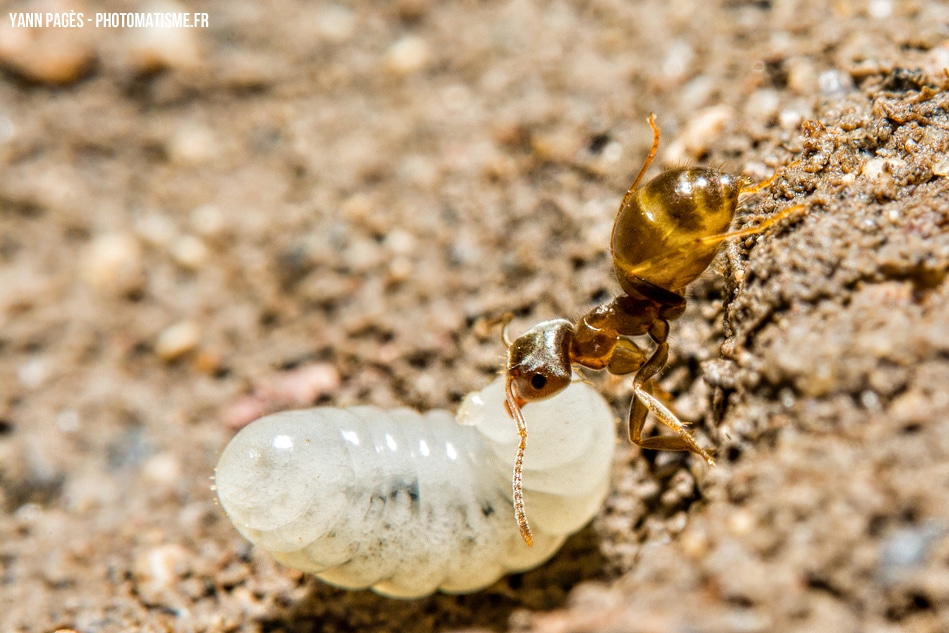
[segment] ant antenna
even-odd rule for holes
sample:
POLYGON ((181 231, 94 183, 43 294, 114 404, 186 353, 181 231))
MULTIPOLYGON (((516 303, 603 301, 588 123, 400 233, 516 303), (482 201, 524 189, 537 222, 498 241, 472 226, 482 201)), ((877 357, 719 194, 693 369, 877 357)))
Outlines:
POLYGON ((499 324, 501 325, 500 337, 502 342, 506 348, 510 348, 512 342, 508 336, 508 328, 514 317, 513 312, 507 312, 500 316, 495 316, 485 320, 484 322, 484 327, 488 330, 499 324))
POLYGON ((514 468, 512 482, 515 517, 522 537, 528 546, 533 546, 533 537, 526 516, 522 483, 523 460, 526 447, 527 435, 527 428, 518 398, 514 391, 513 380, 508 375, 505 386, 506 407, 515 420, 519 437, 519 441, 514 468))
POLYGON ((508 312, 500 317, 501 323, 501 329, 500 334, 502 343, 509 349, 512 344, 512 342, 508 336, 508 328, 514 317, 513 312, 508 312))

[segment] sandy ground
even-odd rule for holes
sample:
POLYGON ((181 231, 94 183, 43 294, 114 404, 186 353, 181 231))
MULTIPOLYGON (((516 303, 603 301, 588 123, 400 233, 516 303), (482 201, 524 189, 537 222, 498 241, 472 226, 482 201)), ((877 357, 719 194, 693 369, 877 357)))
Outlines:
MULTIPOLYGON (((188 10, 208 12, 210 28, 157 34, 137 29, 14 29, 0 18, 0 631, 497 631, 544 632, 949 631, 949 180, 948 7, 939 2, 777 0, 772 2, 435 2, 412 0, 360 5, 224 0, 178 4, 13 2, 9 11, 188 10), (709 164, 760 180, 780 170, 774 185, 746 201, 739 226, 795 204, 803 208, 780 227, 732 246, 690 290, 688 313, 673 327, 673 356, 661 383, 704 442, 718 446, 719 468, 709 471, 694 457, 619 447, 612 493, 600 515, 547 567, 505 579, 480 594, 403 602, 335 589, 277 565, 244 543, 215 504, 209 480, 218 453, 239 425, 264 411, 316 403, 454 407, 462 395, 489 382, 504 350, 484 321, 511 309, 516 331, 553 316, 574 317, 616 292, 607 249, 613 214, 652 140, 645 116, 656 111, 664 133, 660 164, 709 164)), ((595 378, 621 416, 628 402, 629 381, 595 378)))

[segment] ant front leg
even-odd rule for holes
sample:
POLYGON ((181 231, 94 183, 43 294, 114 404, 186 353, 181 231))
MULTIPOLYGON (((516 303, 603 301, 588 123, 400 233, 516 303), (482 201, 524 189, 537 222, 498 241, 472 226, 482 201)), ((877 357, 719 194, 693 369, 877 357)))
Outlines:
POLYGON ((649 333, 657 343, 655 352, 636 374, 633 383, 634 392, 629 414, 629 437, 632 443, 643 448, 654 450, 690 451, 703 457, 710 466, 714 466, 714 461, 710 453, 699 446, 680 420, 653 394, 654 384, 653 377, 667 364, 669 344, 665 340, 668 334, 668 322, 658 319, 649 333), (678 435, 668 436, 641 437, 647 416, 650 412, 664 425, 674 431, 678 435))

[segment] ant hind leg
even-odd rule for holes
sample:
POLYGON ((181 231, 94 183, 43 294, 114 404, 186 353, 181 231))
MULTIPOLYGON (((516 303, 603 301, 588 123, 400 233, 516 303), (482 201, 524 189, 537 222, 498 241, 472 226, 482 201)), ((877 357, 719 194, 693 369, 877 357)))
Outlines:
POLYGON ((689 451, 699 455, 705 459, 709 466, 714 466, 714 460, 709 452, 700 447, 681 421, 653 393, 653 377, 666 363, 668 356, 668 344, 664 341, 657 344, 657 350, 636 375, 633 382, 634 392, 628 419, 630 441, 643 448, 655 450, 689 451), (642 437, 645 421, 650 411, 664 425, 674 431, 677 435, 667 436, 655 436, 647 438, 642 437))

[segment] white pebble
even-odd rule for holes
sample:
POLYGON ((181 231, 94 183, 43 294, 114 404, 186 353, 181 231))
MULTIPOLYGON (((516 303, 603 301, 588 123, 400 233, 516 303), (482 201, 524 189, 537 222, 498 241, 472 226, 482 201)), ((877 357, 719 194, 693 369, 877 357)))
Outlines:
POLYGON ((790 90, 800 95, 810 95, 814 93, 818 86, 818 73, 816 67, 809 59, 802 57, 793 57, 786 62, 787 81, 787 85, 790 90))
POLYGON ((194 321, 186 320, 177 323, 167 328, 160 333, 155 344, 155 352, 162 360, 173 361, 192 351, 197 345, 200 339, 201 332, 199 327, 194 321))
POLYGON ((777 91, 767 88, 763 88, 752 93, 746 101, 744 105, 745 116, 754 118, 760 121, 768 121, 776 117, 780 106, 780 97, 777 91))
POLYGON ((174 588, 177 581, 189 572, 189 562, 195 556, 180 545, 171 543, 151 548, 136 554, 133 564, 133 573, 137 594, 147 604, 171 604, 175 603, 174 588))
POLYGON ((732 108, 726 105, 720 105, 706 108, 698 112, 688 120, 680 133, 670 144, 665 152, 664 163, 679 165, 693 161, 707 152, 709 147, 719 135, 734 115, 732 108))
POLYGON ((391 46, 386 55, 386 64, 390 71, 398 75, 407 75, 418 71, 425 67, 430 57, 430 47, 425 40, 417 36, 405 36, 391 46))
POLYGON ((804 118, 804 114, 798 110, 789 108, 783 110, 779 113, 778 120, 779 126, 783 129, 788 130, 797 128, 800 125, 804 118))
POLYGON ((688 41, 677 39, 667 45, 667 53, 661 64, 662 73, 664 77, 670 81, 675 82, 681 81, 688 73, 689 69, 695 58, 695 51, 688 41))
POLYGON ((875 157, 867 161, 864 165, 861 172, 863 176, 872 182, 883 183, 892 180, 892 172, 897 169, 903 167, 906 163, 902 159, 896 158, 875 157))
POLYGON ((206 263, 209 253, 208 249, 202 240, 190 234, 186 234, 179 237, 171 244, 171 255, 177 263, 185 268, 192 270, 198 270, 206 263))
POLYGON ((175 486, 182 479, 182 468, 179 458, 175 455, 169 452, 164 452, 153 456, 146 460, 142 466, 142 474, 145 479, 151 483, 167 488, 175 486))
POLYGON ((140 288, 144 280, 142 266, 142 250, 138 241, 131 235, 124 233, 107 233, 94 238, 83 250, 80 256, 80 276, 88 284, 98 290, 114 294, 123 294, 140 288))
POLYGON ((156 211, 146 213, 137 220, 135 224, 135 231, 137 235, 149 245, 163 249, 167 249, 177 234, 177 230, 173 221, 165 214, 156 211))
POLYGON ((34 389, 41 386, 45 383, 50 373, 50 369, 48 364, 43 358, 35 357, 22 364, 17 370, 17 377, 20 383, 28 389, 34 389))
POLYGON ((949 157, 943 159, 937 163, 932 168, 934 175, 941 176, 945 177, 945 176, 949 175, 949 157))
POLYGON ((867 11, 870 17, 881 20, 890 17, 893 12, 893 4, 891 0, 870 0, 867 6, 867 11))
POLYGON ((56 426, 61 432, 69 434, 74 433, 80 429, 81 420, 77 411, 73 409, 65 409, 57 413, 55 420, 56 426))
POLYGON ((203 124, 195 123, 187 123, 180 126, 166 142, 166 151, 172 163, 183 166, 195 166, 211 162, 219 155, 219 144, 212 130, 203 124))
POLYGON ((339 388, 341 381, 339 373, 334 365, 327 363, 315 363, 296 368, 280 376, 273 384, 271 388, 271 394, 275 399, 298 406, 311 403, 319 396, 333 391, 339 388))
POLYGON ((385 246, 392 254, 399 255, 408 255, 417 251, 418 246, 415 236, 407 231, 399 228, 393 228, 386 236, 383 242, 385 246))
POLYGON ((317 18, 317 30, 326 40, 337 43, 344 42, 351 38, 355 29, 356 20, 353 11, 348 8, 334 4, 322 9, 317 18))
MULTIPOLYGON (((149 72, 166 69, 179 70, 188 70, 198 67, 203 57, 198 36, 202 29, 190 28, 155 28, 134 28, 126 30, 132 63, 139 72, 149 72)), ((140 10, 148 12, 174 12, 181 13, 186 11, 186 7, 174 1, 168 0, 142 6, 140 10)))
POLYGON ((853 80, 849 73, 836 69, 822 71, 818 77, 818 85, 822 94, 829 96, 836 96, 844 94, 854 89, 854 85, 853 80))

